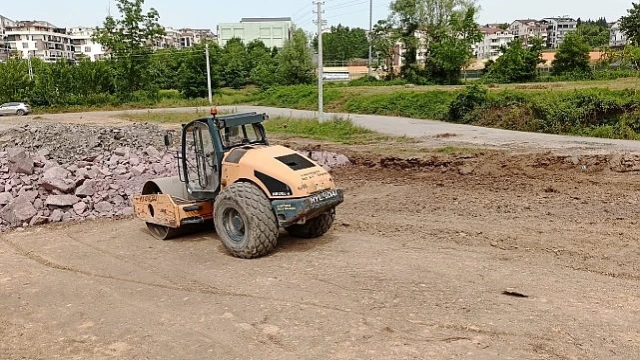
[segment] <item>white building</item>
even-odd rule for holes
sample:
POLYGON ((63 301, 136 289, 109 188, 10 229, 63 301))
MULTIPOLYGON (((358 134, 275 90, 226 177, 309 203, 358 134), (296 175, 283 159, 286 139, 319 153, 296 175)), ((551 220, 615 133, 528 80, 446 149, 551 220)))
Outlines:
POLYGON ((217 28, 218 38, 218 42, 220 46, 225 46, 227 42, 233 38, 239 38, 246 44, 254 40, 261 40, 269 49, 274 47, 283 48, 285 41, 290 40, 293 26, 291 18, 285 18, 244 18, 238 23, 227 23, 219 24, 217 28))
POLYGON ((621 30, 620 23, 621 22, 617 22, 613 24, 612 24, 610 28, 610 46, 613 47, 621 47, 627 44, 628 43, 628 39, 625 33, 621 30))
POLYGON ((562 43, 567 34, 577 30, 577 20, 567 17, 561 17, 557 18, 546 18, 542 20, 547 24, 547 47, 553 49, 557 49, 562 43))
POLYGON ((208 40, 217 41, 217 36, 209 29, 196 29, 184 28, 180 30, 180 37, 179 41, 181 48, 189 48, 208 40))
POLYGON ((9 47, 9 43, 7 42, 6 33, 6 28, 13 25, 16 22, 0 15, 0 62, 6 61, 9 56, 11 51, 9 47))
POLYGON ((176 29, 169 27, 165 27, 165 36, 156 40, 156 41, 153 45, 155 50, 162 49, 179 49, 190 48, 207 40, 215 40, 216 37, 211 30, 203 29, 190 29, 186 28, 182 29, 176 29))
POLYGON ((75 27, 68 30, 70 36, 75 49, 75 58, 77 59, 83 56, 88 58, 92 61, 97 61, 103 59, 105 55, 105 51, 102 45, 93 41, 92 38, 95 29, 86 27, 75 27))
POLYGON ((524 45, 529 45, 531 39, 536 38, 541 38, 544 44, 546 45, 548 36, 547 29, 547 24, 538 20, 532 19, 523 19, 519 20, 516 20, 509 26, 508 30, 516 39, 520 39, 524 45))
POLYGON ((507 46, 510 42, 514 40, 515 36, 507 30, 503 30, 499 28, 487 27, 481 28, 481 32, 484 34, 484 38, 482 42, 473 45, 475 55, 478 59, 495 60, 501 55, 501 48, 507 46))
POLYGON ((71 36, 67 34, 65 29, 57 27, 50 23, 43 21, 18 21, 5 28, 6 38, 12 52, 16 52, 23 58, 39 58, 47 62, 54 62, 60 60, 74 60, 75 50, 71 40, 71 36))

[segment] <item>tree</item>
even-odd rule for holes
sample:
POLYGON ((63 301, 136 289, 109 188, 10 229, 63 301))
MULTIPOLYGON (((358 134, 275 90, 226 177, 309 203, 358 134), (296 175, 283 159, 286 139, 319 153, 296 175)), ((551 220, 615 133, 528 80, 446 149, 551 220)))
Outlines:
POLYGON ((308 84, 313 82, 314 75, 313 70, 311 49, 309 46, 307 37, 302 29, 298 29, 293 34, 291 39, 286 41, 282 50, 277 57, 277 68, 276 73, 279 84, 285 85, 308 84))
POLYGON ((620 26, 621 30, 625 33, 630 41, 635 45, 640 45, 640 3, 636 3, 632 3, 632 8, 627 10, 627 15, 622 17, 620 20, 620 26))
POLYGON ((393 78, 395 75, 395 70, 393 64, 393 60, 395 53, 395 46, 400 36, 399 32, 393 28, 392 24, 387 20, 380 20, 373 28, 371 35, 371 42, 374 54, 376 55, 377 63, 374 67, 381 69, 387 73, 389 78, 393 78))
POLYGON ((147 88, 151 81, 151 77, 148 70, 151 50, 151 45, 161 36, 165 35, 165 31, 159 24, 159 13, 153 8, 143 15, 142 6, 145 0, 117 0, 117 7, 122 17, 118 19, 107 15, 102 28, 96 28, 92 37, 94 41, 103 45, 105 49, 115 60, 117 64, 119 90, 121 94, 129 94, 135 91, 147 88))
MULTIPOLYGON (((177 85, 180 92, 187 98, 193 98, 204 97, 208 95, 206 60, 205 51, 205 44, 199 44, 194 47, 193 51, 184 51, 181 55, 181 64, 178 70, 177 85)), ((215 92, 222 87, 223 68, 220 62, 222 50, 216 43, 209 43, 209 58, 211 66, 212 91, 215 92)))
POLYGON ((607 26, 604 27, 599 24, 600 23, 588 21, 583 23, 577 27, 577 32, 586 42, 591 48, 605 47, 609 44, 610 36, 610 32, 607 26))
MULTIPOLYGON (((368 47, 369 43, 365 30, 360 28, 351 28, 340 25, 332 26, 329 33, 323 33, 323 59, 326 61, 342 61, 346 62, 355 58, 364 58, 368 57, 368 47)), ((314 50, 318 48, 318 39, 316 35, 313 40, 314 50)))
POLYGON ((412 76, 420 71, 417 62, 418 49, 425 47, 429 49, 434 37, 442 38, 442 33, 450 27, 452 17, 467 13, 469 9, 474 8, 476 13, 480 10, 476 0, 394 0, 390 6, 391 11, 390 20, 395 28, 400 29, 401 39, 404 46, 404 63, 402 71, 403 76, 412 76))
POLYGON ((460 81, 462 68, 467 65, 470 60, 473 56, 471 45, 482 40, 482 35, 475 20, 476 10, 474 7, 469 7, 464 14, 455 13, 451 15, 448 26, 437 30, 427 50, 425 65, 428 79, 433 82, 441 84, 458 84, 460 81))
POLYGON ((517 39, 509 43, 509 45, 501 49, 502 55, 493 62, 489 63, 484 77, 489 81, 500 83, 506 83, 529 82, 537 79, 537 66, 543 61, 541 57, 543 45, 541 39, 537 37, 530 40, 530 46, 525 47, 521 39, 517 39))
POLYGON ((247 84, 249 73, 249 64, 247 54, 247 50, 243 42, 238 38, 233 38, 226 43, 222 51, 221 62, 224 70, 224 78, 226 85, 236 89, 238 89, 247 84))
POLYGON ((590 47, 578 33, 570 33, 565 38, 559 48, 555 56, 555 59, 552 64, 553 68, 552 73, 557 75, 567 73, 578 73, 587 74, 591 72, 589 50, 590 52, 590 47))
POLYGON ((249 77, 251 82, 263 88, 270 87, 276 83, 276 78, 275 74, 276 70, 276 63, 269 50, 263 42, 259 40, 255 40, 247 45, 247 51, 249 67, 249 77))

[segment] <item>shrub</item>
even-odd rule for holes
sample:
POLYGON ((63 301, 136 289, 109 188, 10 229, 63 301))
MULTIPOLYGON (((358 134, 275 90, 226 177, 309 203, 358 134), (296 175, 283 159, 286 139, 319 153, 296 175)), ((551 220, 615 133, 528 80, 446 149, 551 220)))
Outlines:
POLYGON ((477 108, 485 105, 488 100, 488 90, 480 85, 474 84, 467 87, 465 91, 457 95, 456 99, 449 105, 449 119, 456 122, 464 122, 463 120, 465 116, 477 108))

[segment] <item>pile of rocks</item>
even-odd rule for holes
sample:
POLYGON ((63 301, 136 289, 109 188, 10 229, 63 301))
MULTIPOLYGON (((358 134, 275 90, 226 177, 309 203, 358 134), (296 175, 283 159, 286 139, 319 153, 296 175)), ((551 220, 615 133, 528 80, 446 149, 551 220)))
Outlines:
POLYGON ((33 156, 22 148, 9 148, 0 153, 0 197, 0 218, 2 222, 0 229, 55 222, 90 219, 101 217, 128 216, 133 214, 131 200, 134 195, 140 192, 141 185, 150 178, 173 176, 177 174, 177 167, 174 156, 170 153, 161 152, 151 145, 142 151, 125 147, 115 149, 112 153, 88 156, 64 165, 51 159, 49 151, 42 149, 33 156))
MULTIPOLYGON (((9 228, 39 225, 51 222, 62 222, 133 215, 132 198, 141 191, 142 186, 148 179, 177 176, 178 168, 174 150, 167 151, 163 143, 164 132, 159 126, 148 124, 134 124, 120 128, 66 124, 30 124, 0 132, 0 232, 9 228)), ((302 152, 328 169, 349 164, 349 159, 343 155, 320 151, 302 152)))

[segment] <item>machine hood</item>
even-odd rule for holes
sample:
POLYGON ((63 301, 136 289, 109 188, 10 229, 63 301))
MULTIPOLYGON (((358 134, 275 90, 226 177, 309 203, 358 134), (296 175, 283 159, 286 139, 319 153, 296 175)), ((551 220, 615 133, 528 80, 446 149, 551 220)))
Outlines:
POLYGON ((247 179, 257 183, 267 193, 270 198, 287 198, 304 197, 333 188, 335 184, 331 176, 325 169, 309 158, 284 146, 272 146, 246 147, 234 149, 225 157, 222 178, 222 185, 230 184, 241 178, 247 179))

